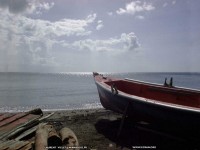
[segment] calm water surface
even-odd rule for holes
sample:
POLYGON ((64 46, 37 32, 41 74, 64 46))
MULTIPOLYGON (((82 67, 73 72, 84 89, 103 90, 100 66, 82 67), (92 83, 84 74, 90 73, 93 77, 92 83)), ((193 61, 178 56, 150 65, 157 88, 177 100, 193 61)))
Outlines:
MULTIPOLYGON (((26 111, 35 108, 39 107, 43 110, 52 110, 75 109, 81 109, 100 108, 102 107, 100 103, 98 95, 96 86, 93 79, 92 73, 57 73, 53 74, 27 73, 0 73, 0 112, 11 112, 26 111)), ((170 77, 173 77, 175 86, 179 86, 198 89, 200 90, 200 73, 103 73, 107 76, 111 76, 123 78, 131 78, 144 81, 158 83, 163 84, 165 78, 167 77, 169 82, 170 77)))

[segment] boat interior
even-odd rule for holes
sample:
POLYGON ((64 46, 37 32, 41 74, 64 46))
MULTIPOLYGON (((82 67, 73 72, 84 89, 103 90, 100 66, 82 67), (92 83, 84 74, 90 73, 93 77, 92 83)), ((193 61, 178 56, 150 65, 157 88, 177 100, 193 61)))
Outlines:
POLYGON ((110 86, 114 86, 113 85, 118 89, 116 90, 121 91, 127 94, 133 95, 162 102, 166 102, 168 103, 182 105, 190 107, 200 108, 200 91, 191 90, 187 89, 172 87, 168 87, 160 85, 144 83, 144 82, 133 81, 123 80, 117 80, 113 81, 109 81, 103 82, 106 84, 110 86))

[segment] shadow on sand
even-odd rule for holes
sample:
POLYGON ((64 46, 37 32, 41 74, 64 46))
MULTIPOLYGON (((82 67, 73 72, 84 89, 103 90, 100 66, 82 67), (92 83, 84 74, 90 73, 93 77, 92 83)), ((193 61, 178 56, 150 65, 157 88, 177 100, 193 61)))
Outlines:
POLYGON ((140 149, 146 149, 148 146, 151 149, 167 150, 171 149, 192 150, 198 150, 200 149, 199 140, 192 140, 185 137, 191 136, 184 133, 185 136, 181 136, 183 135, 177 132, 178 133, 176 133, 168 127, 165 126, 165 129, 167 128, 167 130, 164 130, 164 128, 159 127, 154 125, 143 122, 135 122, 132 120, 128 118, 127 117, 124 124, 119 138, 117 138, 117 135, 119 128, 121 120, 120 119, 111 121, 112 120, 106 119, 102 119, 98 121, 95 125, 95 127, 98 133, 102 134, 111 141, 115 142, 118 146, 122 148, 137 149, 137 146, 140 146, 140 149))

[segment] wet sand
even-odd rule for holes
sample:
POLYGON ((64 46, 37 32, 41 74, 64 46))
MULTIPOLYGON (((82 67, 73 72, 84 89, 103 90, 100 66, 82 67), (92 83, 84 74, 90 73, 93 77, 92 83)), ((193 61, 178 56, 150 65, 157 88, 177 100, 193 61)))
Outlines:
MULTIPOLYGON (((74 110, 58 111, 52 116, 45 121, 52 124, 57 131, 58 131, 64 127, 70 128, 76 135, 78 139, 80 147, 90 150, 119 150, 124 149, 122 150, 151 149, 164 149, 168 150, 171 149, 194 150, 194 149, 198 150, 199 148, 198 142, 186 139, 179 136, 175 136, 168 132, 160 132, 160 130, 157 130, 157 127, 153 127, 149 124, 144 122, 135 122, 127 117, 125 121, 119 138, 117 138, 117 135, 122 117, 122 115, 108 110, 102 109, 92 109, 88 110, 74 110)), ((45 112, 46 115, 51 112, 45 112)))

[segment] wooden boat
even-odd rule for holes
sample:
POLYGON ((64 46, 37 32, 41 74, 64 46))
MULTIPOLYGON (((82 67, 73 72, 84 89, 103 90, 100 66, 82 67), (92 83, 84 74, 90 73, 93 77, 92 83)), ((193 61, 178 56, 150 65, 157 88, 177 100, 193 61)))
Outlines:
POLYGON ((93 74, 95 82, 96 83, 100 99, 100 101, 104 108, 120 113, 124 114, 125 113, 129 116, 136 119, 140 120, 165 124, 169 125, 169 123, 173 125, 177 124, 180 128, 183 126, 196 131, 200 132, 200 92, 199 90, 176 87, 172 86, 172 78, 170 84, 165 83, 162 85, 135 80, 129 79, 118 79, 110 77, 105 77, 102 75, 95 72, 93 74))

